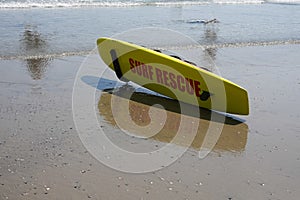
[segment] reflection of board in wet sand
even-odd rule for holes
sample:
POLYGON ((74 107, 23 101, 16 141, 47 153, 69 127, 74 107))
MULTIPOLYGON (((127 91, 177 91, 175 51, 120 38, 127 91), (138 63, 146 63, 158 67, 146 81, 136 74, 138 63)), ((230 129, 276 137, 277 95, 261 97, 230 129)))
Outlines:
POLYGON ((247 91, 241 87, 206 70, 199 68, 194 65, 156 51, 152 50, 125 42, 108 38, 100 38, 97 42, 99 53, 102 59, 110 68, 114 70, 118 78, 125 81, 129 80, 151 90, 180 101, 191 104, 210 109, 229 113, 245 115, 249 114, 248 96, 247 91))
POLYGON ((128 94, 128 85, 117 89, 118 91, 112 89, 113 94, 109 92, 103 92, 99 101, 98 106, 100 113, 104 118, 105 120, 114 125, 116 125, 117 120, 119 128, 140 137, 151 138, 166 143, 174 143, 181 146, 190 146, 195 149, 199 150, 204 147, 213 147, 213 151, 221 152, 220 151, 240 152, 244 151, 247 140, 248 126, 240 121, 234 119, 220 114, 214 113, 214 117, 211 118, 212 112, 205 110, 201 110, 201 116, 194 116, 196 107, 188 104, 185 105, 184 114, 182 114, 178 105, 178 101, 154 95, 143 93, 138 93, 128 94), (220 134, 207 144, 207 136, 210 123, 222 124, 222 129, 220 134), (162 127, 157 127, 160 131, 154 135, 149 135, 150 130, 146 128, 137 130, 131 125, 132 121, 140 127, 146 127, 151 123, 152 123, 162 127), (173 139, 176 135, 178 131, 182 117, 186 118, 184 128, 184 135, 178 140, 174 141, 173 139), (191 144, 187 139, 193 131, 197 132, 191 144), (166 112, 166 120, 164 124, 160 123, 165 112, 166 112), (150 118, 149 112, 153 112, 156 117, 150 118), (112 110, 117 110, 118 114, 113 116, 112 110), (154 105, 161 105, 165 108, 163 109, 153 106, 154 105), (194 125, 199 125, 197 130, 193 130, 194 125))

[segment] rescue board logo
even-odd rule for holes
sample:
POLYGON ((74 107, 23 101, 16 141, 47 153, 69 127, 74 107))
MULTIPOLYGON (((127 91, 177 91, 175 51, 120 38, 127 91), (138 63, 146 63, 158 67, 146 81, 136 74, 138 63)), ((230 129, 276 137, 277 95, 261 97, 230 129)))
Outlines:
MULTIPOLYGON (((203 77, 203 82, 189 77, 181 71, 173 68, 167 64, 158 62, 145 62, 143 56, 133 56, 136 52, 131 48, 120 48, 126 50, 122 51, 110 47, 110 41, 104 41, 97 47, 106 52, 108 60, 101 61, 96 51, 85 59, 77 73, 73 91, 73 117, 78 134, 86 149, 98 160, 105 165, 119 171, 131 173, 142 173, 155 171, 168 166, 173 163, 184 154, 191 145, 199 132, 205 132, 202 144, 198 150, 201 160, 206 157, 216 144, 221 133, 225 117, 213 112, 209 113, 210 119, 217 116, 218 120, 208 120, 202 117, 202 112, 198 105, 199 101, 214 103, 209 92, 210 86, 203 77), (188 98, 191 103, 184 103, 183 98, 188 98), (126 61, 127 71, 122 65, 126 61), (202 89, 203 84, 207 87, 207 91, 202 89), (126 82, 133 79, 135 83, 126 82)), ((175 38, 185 44, 199 46, 196 42, 180 33, 165 29, 149 28, 131 30, 114 36, 116 38, 140 44, 152 45, 147 41, 168 40, 175 38), (151 38, 146 39, 142 37, 146 31, 151 38)), ((196 51, 203 51, 199 47, 196 51)))
POLYGON ((168 71, 163 70, 157 67, 153 67, 153 66, 134 59, 129 57, 130 71, 133 73, 137 75, 151 80, 152 81, 154 80, 154 76, 157 84, 165 85, 166 87, 171 88, 176 90, 177 89, 182 92, 191 95, 195 95, 201 99, 199 100, 206 101, 211 96, 209 92, 205 91, 202 91, 200 87, 200 83, 198 80, 194 80, 190 78, 185 77, 181 74, 180 73, 176 74, 168 71))

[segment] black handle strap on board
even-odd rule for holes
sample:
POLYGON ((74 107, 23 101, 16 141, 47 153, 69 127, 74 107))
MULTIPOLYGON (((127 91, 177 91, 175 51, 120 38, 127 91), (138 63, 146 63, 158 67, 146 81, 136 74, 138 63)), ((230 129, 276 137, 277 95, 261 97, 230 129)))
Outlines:
POLYGON ((209 100, 208 99, 211 95, 212 94, 206 91, 203 91, 201 95, 200 94, 200 99, 203 101, 209 100))
POLYGON ((128 80, 127 79, 123 77, 123 72, 122 74, 121 68, 119 63, 117 54, 115 49, 113 49, 110 51, 111 59, 112 57, 112 61, 114 68, 114 70, 117 76, 121 81, 128 82, 128 80))

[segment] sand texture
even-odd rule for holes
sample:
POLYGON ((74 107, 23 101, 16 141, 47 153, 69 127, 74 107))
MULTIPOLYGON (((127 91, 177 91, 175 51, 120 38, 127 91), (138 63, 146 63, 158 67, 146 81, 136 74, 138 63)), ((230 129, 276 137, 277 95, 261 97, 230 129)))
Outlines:
MULTIPOLYGON (((134 93, 130 101, 126 95, 127 87, 121 87, 116 94, 113 90, 98 91, 96 98, 95 113, 107 135, 115 144, 129 151, 145 152, 158 149, 171 142, 178 148, 188 147, 187 151, 171 165, 154 172, 136 174, 120 172, 103 164, 93 157, 81 141, 73 121, 72 102, 73 86, 77 71, 85 60, 84 56, 63 57, 51 59, 0 60, 0 199, 103 199, 107 200, 158 199, 282 199, 295 200, 299 198, 300 172, 300 70, 299 45, 277 45, 279 46, 231 48, 219 49, 215 54, 214 60, 222 76, 246 88, 249 92, 250 116, 226 116, 219 138, 212 151, 203 159, 199 159, 199 151, 202 145, 210 123, 220 123, 217 119, 210 121, 210 111, 201 110, 201 117, 192 116, 194 107, 187 107, 187 113, 181 114, 175 101, 150 94, 134 93), (148 130, 137 132, 127 122, 117 123, 112 111, 111 97, 120 103, 124 101, 129 102, 129 112, 134 122, 141 127, 150 123, 149 111, 155 116, 153 123, 158 123, 162 116, 167 116, 167 120, 158 135, 150 136, 148 130), (171 141, 177 131, 180 118, 184 117, 194 124, 199 124, 194 141, 189 146, 184 139, 171 141), (167 106, 166 112, 159 107, 151 107, 153 103, 167 106), (134 135, 124 134, 124 130, 129 132, 134 135)), ((100 59, 96 54, 94 61, 90 63, 96 70, 102 67, 100 59)), ((118 119, 123 119, 128 110, 120 107, 118 119)), ((186 138, 192 130, 190 125, 185 130, 186 138)))

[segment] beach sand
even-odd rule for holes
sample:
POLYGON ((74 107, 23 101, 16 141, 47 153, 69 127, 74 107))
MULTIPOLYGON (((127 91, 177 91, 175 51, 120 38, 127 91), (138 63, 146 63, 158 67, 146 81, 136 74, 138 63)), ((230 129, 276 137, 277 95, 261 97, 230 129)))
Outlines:
MULTIPOLYGON (((300 68, 299 45, 279 45, 236 48, 222 48, 215 51, 214 61, 219 68, 222 76, 246 88, 249 92, 250 116, 228 116, 219 139, 212 152, 202 160, 198 156, 198 151, 202 143, 209 121, 204 113, 199 119, 191 115, 186 116, 203 125, 197 132, 196 139, 182 157, 171 165, 150 173, 134 174, 121 172, 107 167, 93 157, 83 145, 77 132, 73 121, 72 106, 72 90, 77 71, 84 60, 85 56, 76 56, 48 59, 44 58, 28 60, 0 60, 0 120, 1 124, 0 143, 0 199, 146 199, 286 199, 295 200, 299 198, 300 172, 300 102, 300 68)), ((173 125, 182 117, 176 110, 176 102, 149 95, 135 94, 135 100, 130 101, 132 118, 142 125, 150 122, 147 113, 149 106, 144 100, 161 102, 172 106, 167 112, 169 120, 161 133, 147 140, 130 137, 122 132, 115 123, 110 107, 113 94, 108 91, 102 93, 101 98, 97 101, 96 110, 105 130, 111 134, 111 139, 128 150, 135 147, 143 152, 143 147, 151 149, 159 148, 163 144, 168 143, 175 133, 177 127, 173 125)), ((175 143, 180 148, 186 145, 183 140, 175 143)), ((100 58, 96 55, 95 69, 100 58)), ((156 109, 157 117, 162 109, 156 109)), ((127 100, 121 95, 116 98, 127 100)), ((121 127, 130 131, 130 127, 121 127)), ((145 136, 148 132, 138 134, 145 136)))

